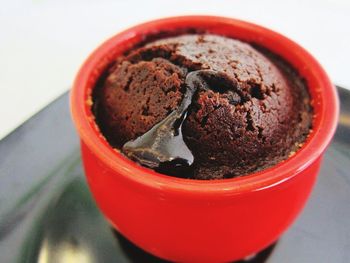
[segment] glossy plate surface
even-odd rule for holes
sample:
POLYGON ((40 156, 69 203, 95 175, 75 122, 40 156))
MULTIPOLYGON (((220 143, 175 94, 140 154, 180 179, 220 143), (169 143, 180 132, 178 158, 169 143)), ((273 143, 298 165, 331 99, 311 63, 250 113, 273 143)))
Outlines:
MULTIPOLYGON (((163 262, 137 248, 111 229, 98 210, 87 188, 81 165, 79 143, 70 119, 67 93, 32 118, 0 142, 0 262, 163 262)), ((326 154, 317 184, 305 209, 293 226, 285 233, 276 245, 255 258, 245 262, 322 262, 350 262, 350 117, 350 92, 344 89, 338 88, 341 101, 341 114, 336 135, 326 154)))

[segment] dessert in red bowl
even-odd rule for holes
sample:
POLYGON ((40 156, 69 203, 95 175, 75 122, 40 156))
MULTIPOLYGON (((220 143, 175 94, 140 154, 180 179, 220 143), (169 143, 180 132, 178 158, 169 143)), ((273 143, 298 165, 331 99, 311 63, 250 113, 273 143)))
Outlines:
POLYGON ((86 61, 77 75, 71 95, 71 105, 73 118, 81 140, 82 153, 85 170, 90 188, 100 209, 113 226, 130 240, 145 250, 162 258, 174 261, 189 262, 221 262, 239 259, 262 249, 274 242, 293 221, 305 204, 316 178, 323 154, 335 131, 338 113, 338 102, 335 88, 322 68, 314 58, 300 46, 283 36, 265 28, 249 23, 229 18, 202 16, 189 16, 162 19, 138 25, 114 36, 99 47, 86 61), (113 148, 100 131, 92 107, 93 92, 98 85, 98 82, 117 58, 147 42, 153 41, 150 36, 160 37, 165 33, 174 37, 190 31, 236 39, 256 45, 282 58, 292 66, 305 81, 310 95, 313 113, 312 128, 300 149, 278 163, 261 170, 257 169, 240 177, 217 180, 203 180, 179 178, 158 173, 128 159, 117 149, 113 148))

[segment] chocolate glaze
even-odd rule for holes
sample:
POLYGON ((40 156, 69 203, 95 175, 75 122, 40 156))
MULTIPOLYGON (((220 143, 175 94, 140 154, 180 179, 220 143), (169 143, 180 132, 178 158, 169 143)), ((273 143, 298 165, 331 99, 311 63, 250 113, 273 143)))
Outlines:
POLYGON ((163 170, 173 169, 179 172, 186 172, 189 167, 194 163, 194 156, 184 141, 182 133, 182 124, 186 118, 189 107, 192 103, 192 99, 197 90, 200 89, 204 90, 208 89, 208 84, 205 79, 205 76, 215 76, 217 72, 210 70, 199 70, 188 73, 185 80, 186 91, 178 108, 170 113, 167 117, 153 127, 148 131, 134 140, 131 140, 125 143, 122 148, 122 152, 128 157, 144 166, 154 169, 163 170))

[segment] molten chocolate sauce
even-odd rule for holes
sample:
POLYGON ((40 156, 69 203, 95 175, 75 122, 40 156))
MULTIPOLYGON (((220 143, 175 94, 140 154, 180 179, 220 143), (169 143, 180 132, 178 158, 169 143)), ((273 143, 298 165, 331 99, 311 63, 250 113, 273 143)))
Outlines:
POLYGON ((184 141, 182 133, 182 125, 187 116, 188 110, 191 103, 196 92, 201 89, 209 89, 208 84, 203 77, 210 75, 216 75, 217 72, 210 70, 200 70, 191 72, 187 75, 185 80, 186 90, 182 100, 178 108, 170 113, 166 118, 157 124, 144 134, 134 140, 129 141, 124 144, 121 151, 128 157, 144 166, 154 169, 161 172, 164 170, 168 171, 173 169, 173 173, 190 172, 190 167, 194 161, 194 157, 184 141))

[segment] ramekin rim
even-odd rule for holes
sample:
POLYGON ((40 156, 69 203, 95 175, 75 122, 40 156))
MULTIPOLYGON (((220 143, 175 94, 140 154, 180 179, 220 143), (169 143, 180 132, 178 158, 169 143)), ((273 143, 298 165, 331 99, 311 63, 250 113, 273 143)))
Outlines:
POLYGON ((71 94, 71 110, 73 119, 81 140, 94 152, 100 155, 102 160, 112 169, 117 171, 126 178, 140 184, 154 188, 176 192, 185 192, 207 194, 238 194, 262 190, 274 186, 292 178, 311 165, 324 151, 331 140, 336 128, 339 109, 339 103, 335 88, 326 73, 321 66, 311 54, 295 42, 280 34, 264 27, 248 22, 228 17, 206 16, 183 16, 169 17, 155 20, 137 25, 115 35, 98 47, 88 58, 82 66, 75 80, 71 94), (122 41, 134 36, 135 32, 156 25, 179 22, 204 21, 208 23, 220 23, 248 28, 257 32, 271 35, 283 44, 287 45, 296 51, 310 69, 310 75, 315 73, 317 81, 319 92, 324 104, 322 112, 315 113, 314 127, 309 137, 301 148, 297 151, 295 155, 269 168, 247 175, 230 179, 206 180, 184 179, 160 174, 139 165, 123 156, 120 152, 112 148, 104 139, 102 135, 97 133, 90 116, 86 113, 85 85, 90 75, 94 73, 96 65, 111 47, 116 39, 122 41), (326 109, 325 104, 331 105, 326 109))

